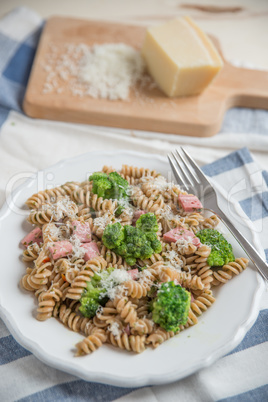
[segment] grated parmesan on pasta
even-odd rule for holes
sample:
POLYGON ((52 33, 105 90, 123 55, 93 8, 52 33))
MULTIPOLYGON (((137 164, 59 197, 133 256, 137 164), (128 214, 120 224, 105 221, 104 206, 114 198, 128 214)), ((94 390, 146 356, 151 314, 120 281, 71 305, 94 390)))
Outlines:
POLYGON ((81 247, 82 244, 78 237, 74 234, 70 237, 69 241, 72 243, 73 249, 73 257, 76 258, 83 258, 85 254, 85 249, 81 247))
POLYGON ((103 297, 108 296, 110 300, 114 299, 116 295, 123 292, 123 286, 118 286, 124 283, 126 281, 131 279, 131 277, 128 272, 122 269, 117 269, 113 271, 112 271, 108 278, 104 277, 100 273, 101 279, 101 284, 105 290, 105 291, 102 295, 103 297))
POLYGON ((73 218, 76 216, 77 208, 76 204, 72 201, 70 199, 68 196, 63 196, 65 197, 59 198, 54 203, 50 204, 43 204, 42 206, 42 210, 45 211, 50 210, 52 214, 56 221, 60 221, 65 216, 70 217, 68 218, 73 218))
POLYGON ((119 338, 122 332, 122 330, 120 330, 119 323, 115 321, 109 325, 108 328, 108 329, 113 335, 114 336, 118 338, 119 338))

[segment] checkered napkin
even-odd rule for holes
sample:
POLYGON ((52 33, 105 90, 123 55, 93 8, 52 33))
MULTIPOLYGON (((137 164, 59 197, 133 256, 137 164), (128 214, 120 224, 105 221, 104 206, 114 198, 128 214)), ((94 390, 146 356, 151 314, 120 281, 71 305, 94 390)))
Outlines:
MULTIPOLYGON (((238 347, 228 355, 220 359, 210 367, 199 371, 185 379, 166 386, 147 387, 135 390, 87 382, 70 375, 46 366, 16 342, 4 324, 0 319, 0 402, 17 401, 110 401, 118 399, 126 401, 142 400, 146 402, 165 401, 266 401, 268 393, 267 377, 268 365, 268 299, 266 295, 262 300, 258 319, 238 347)), ((15 150, 20 157, 18 168, 29 166, 29 159, 37 168, 42 151, 34 159, 23 153, 23 146, 29 138, 35 153, 39 144, 34 144, 34 136, 43 133, 42 122, 29 120, 21 114, 21 106, 33 58, 43 22, 39 16, 29 9, 20 8, 15 10, 0 21, 0 125, 4 123, 0 135, 0 158, 2 165, 2 174, 8 176, 15 161, 9 162, 15 150), (24 139, 20 144, 19 135, 24 139)), ((254 226, 268 260, 268 173, 260 169, 248 149, 244 148, 203 167, 204 172, 220 187, 222 193, 228 193, 235 183, 245 183, 234 195, 249 223, 254 226)), ((234 109, 227 114, 224 122, 222 132, 213 139, 206 139, 210 146, 217 141, 226 141, 227 136, 226 132, 242 132, 259 134, 254 137, 254 142, 260 141, 260 147, 265 148, 268 131, 268 113, 260 110, 234 109)), ((62 144, 62 136, 68 132, 68 125, 48 122, 45 130, 55 130, 52 138, 62 144)), ((156 152, 168 149, 168 141, 172 142, 172 136, 166 136, 164 142, 150 140, 148 145, 156 152)), ((129 141, 128 147, 147 145, 144 138, 139 140, 124 137, 124 148, 129 141)), ((108 137, 104 137, 107 144, 111 141, 121 145, 123 140, 115 136, 111 130, 108 137)), ((83 129, 73 125, 72 130, 77 140, 83 129)), ((95 142, 96 132, 92 131, 91 143, 95 142)), ((0 177, 0 190, 3 191, 2 184, 0 177)), ((67 140, 72 139, 70 132, 67 140)), ((90 136, 89 127, 86 134, 90 136)), ((85 135, 82 144, 86 143, 85 135)), ((196 140, 187 138, 189 142, 196 140)), ((243 140, 241 135, 238 142, 243 140)), ((114 150, 118 146, 114 143, 114 150)))

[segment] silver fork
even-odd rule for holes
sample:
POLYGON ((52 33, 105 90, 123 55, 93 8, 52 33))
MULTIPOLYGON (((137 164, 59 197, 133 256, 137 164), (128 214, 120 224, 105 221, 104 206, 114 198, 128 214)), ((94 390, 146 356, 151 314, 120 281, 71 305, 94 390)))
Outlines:
POLYGON ((256 250, 241 233, 233 224, 223 211, 220 208, 218 204, 216 192, 206 177, 188 153, 181 147, 180 151, 176 150, 176 154, 172 152, 173 159, 168 155, 169 162, 178 184, 183 185, 188 192, 194 189, 197 196, 203 200, 205 208, 215 213, 220 218, 237 240, 260 273, 265 280, 268 280, 268 265, 256 250))

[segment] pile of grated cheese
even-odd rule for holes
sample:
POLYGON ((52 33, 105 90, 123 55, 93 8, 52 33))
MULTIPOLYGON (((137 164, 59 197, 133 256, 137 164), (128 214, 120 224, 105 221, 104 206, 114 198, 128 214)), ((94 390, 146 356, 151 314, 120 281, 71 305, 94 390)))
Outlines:
POLYGON ((66 44, 63 49, 54 45, 50 47, 50 53, 45 54, 45 59, 43 64, 43 68, 47 73, 46 79, 43 88, 43 93, 64 93, 69 92, 73 95, 81 97, 88 96, 95 98, 99 98, 113 100, 128 100, 132 86, 136 91, 135 85, 139 82, 142 86, 146 80, 146 86, 156 87, 152 80, 145 72, 145 64, 139 51, 128 45, 121 43, 100 44, 90 47, 84 44, 66 44))
POLYGON ((94 98, 104 98, 112 100, 122 99, 123 100, 128 99, 130 87, 134 85, 141 77, 145 69, 145 64, 139 52, 130 46, 122 43, 118 43, 116 44, 106 44, 93 46, 84 56, 81 60, 78 75, 79 80, 87 84, 88 84, 87 94, 94 98))

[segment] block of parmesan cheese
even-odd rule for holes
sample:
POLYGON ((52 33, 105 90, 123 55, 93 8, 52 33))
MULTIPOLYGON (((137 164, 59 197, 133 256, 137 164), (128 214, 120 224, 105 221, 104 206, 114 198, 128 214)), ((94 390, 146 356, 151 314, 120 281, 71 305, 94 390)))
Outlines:
POLYGON ((142 54, 146 63, 149 72, 163 92, 170 97, 176 97, 200 94, 210 83, 223 66, 222 60, 210 39, 206 35, 188 16, 183 18, 172 20, 159 26, 148 28, 142 49, 142 54))

